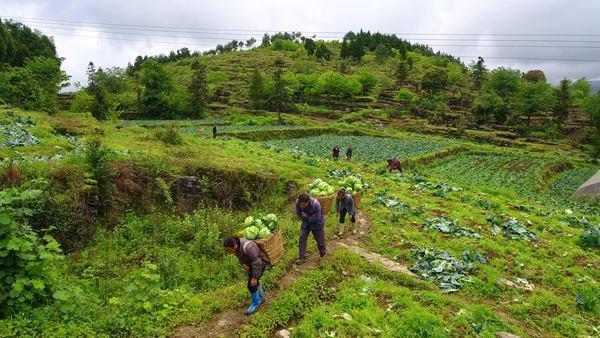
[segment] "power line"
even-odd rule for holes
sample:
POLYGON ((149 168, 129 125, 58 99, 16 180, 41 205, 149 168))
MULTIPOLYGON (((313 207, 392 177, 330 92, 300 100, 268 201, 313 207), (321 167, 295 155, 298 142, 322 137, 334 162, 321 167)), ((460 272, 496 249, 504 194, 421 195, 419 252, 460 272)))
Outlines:
MULTIPOLYGON (((569 48, 598 49, 600 46, 567 45, 484 45, 462 44, 427 44, 431 47, 463 47, 486 48, 486 47, 493 48, 561 48, 565 47, 569 48)), ((102 33, 109 33, 121 35, 146 36, 150 37, 173 38, 201 40, 215 40, 220 41, 225 40, 224 38, 206 37, 183 36, 179 35, 162 35, 141 33, 119 32, 99 32, 102 33)), ((73 31, 73 29, 61 28, 50 28, 52 29, 73 31)), ((81 30, 79 31, 98 32, 94 30, 81 30)), ((49 34, 60 34, 52 32, 49 34)))
MULTIPOLYGON (((540 61, 549 61, 572 62, 581 62, 600 63, 600 60, 584 59, 574 59, 552 58, 539 58, 517 57, 491 56, 481 56, 481 57, 485 59, 500 59, 517 60, 540 61)), ((84 38, 94 38, 112 40, 117 40, 139 42, 149 42, 162 44, 183 45, 180 43, 164 41, 150 41, 146 40, 126 39, 117 38, 109 37, 85 36, 72 34, 58 34, 63 35, 84 38)), ((454 57, 463 58, 476 59, 480 56, 463 56, 457 55, 454 57)), ((190 44, 188 45, 193 45, 207 47, 215 47, 212 45, 190 44)))
POLYGON ((112 37, 82 35, 63 33, 53 33, 54 35, 69 36, 73 37, 98 39, 111 40, 125 41, 140 42, 176 45, 180 46, 183 45, 191 45, 203 47, 215 47, 215 45, 209 45, 194 43, 179 43, 171 41, 166 41, 146 40, 132 39, 112 37))
MULTIPOLYGON (((545 43, 549 42, 558 43, 600 43, 600 40, 571 40, 539 39, 467 39, 445 38, 417 38, 415 39, 406 39, 410 41, 446 41, 469 42, 526 42, 545 43)), ((214 40, 235 39, 240 37, 235 36, 227 38, 221 38, 200 36, 172 35, 137 33, 131 32, 127 30, 146 30, 148 29, 135 28, 131 29, 127 28, 105 28, 111 30, 106 30, 102 29, 101 33, 106 33, 130 35, 150 36, 163 37, 188 38, 214 40), (112 31, 115 29, 121 29, 118 31, 112 31), (127 31, 120 31, 123 29, 127 31)), ((38 27, 61 30, 73 30, 91 32, 97 32, 99 31, 94 29, 78 28, 72 26, 74 25, 66 25, 62 24, 58 25, 46 25, 34 24, 36 28, 38 27)), ((258 34, 240 33, 208 32, 204 32, 201 34, 222 35, 226 35, 230 36, 235 34, 256 37, 258 34)), ((163 32, 167 33, 176 32, 188 34, 197 34, 192 32, 164 30, 150 30, 152 31, 163 32)), ((340 36, 322 36, 319 38, 338 39, 343 38, 340 36)), ((572 46, 575 48, 588 48, 585 46, 572 46)), ((87 26, 78 26, 82 28, 87 26)), ((569 45, 560 47, 568 47, 569 45)))
MULTIPOLYGON (((22 20, 49 22, 54 22, 82 24, 88 25, 107 26, 138 27, 172 29, 193 30, 218 31, 241 32, 254 32, 261 33, 294 31, 298 32, 303 30, 269 30, 247 29, 212 28, 188 27, 148 25, 141 25, 114 23, 77 21, 71 20, 64 20, 37 18, 13 16, 4 16, 7 18, 22 20)), ((600 37, 600 34, 576 34, 554 33, 419 33, 401 32, 403 33, 380 32, 383 34, 409 35, 418 36, 542 36, 581 37, 600 37)), ((348 32, 332 31, 305 31, 305 33, 334 34, 345 34, 348 32)))
POLYGON ((572 62, 583 62, 600 63, 600 60, 580 59, 574 59, 552 58, 540 58, 518 57, 513 57, 493 56, 456 56, 454 57, 463 58, 475 59, 481 57, 485 59, 503 59, 516 60, 539 61, 551 61, 572 62))

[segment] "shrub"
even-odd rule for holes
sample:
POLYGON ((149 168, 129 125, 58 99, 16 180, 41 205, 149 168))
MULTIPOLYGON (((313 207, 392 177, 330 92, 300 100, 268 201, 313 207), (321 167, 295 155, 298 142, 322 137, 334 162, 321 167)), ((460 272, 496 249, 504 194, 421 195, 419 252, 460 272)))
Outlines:
POLYGON ((322 74, 319 78, 314 94, 319 95, 329 95, 349 98, 358 94, 362 91, 362 85, 356 80, 352 78, 349 78, 337 72, 330 71, 322 74))
POLYGON ((280 51, 295 51, 298 49, 298 45, 292 41, 291 40, 281 39, 276 39, 272 41, 271 46, 273 50, 280 51))
POLYGON ((183 137, 180 132, 179 128, 173 125, 169 126, 162 126, 158 128, 155 132, 155 137, 166 144, 173 145, 180 145, 184 143, 183 137))
POLYGON ((576 301, 578 306, 581 310, 593 313, 600 315, 600 287, 596 285, 586 284, 579 288, 576 295, 576 301))
POLYGON ((86 90, 80 90, 75 94, 71 103, 70 110, 71 112, 80 113, 90 112, 93 99, 87 92, 86 90))
POLYGON ((5 313, 10 310, 14 312, 18 308, 25 305, 35 305, 51 295, 53 290, 53 283, 56 278, 52 263, 61 259, 59 245, 49 234, 40 239, 25 221, 25 217, 33 215, 33 210, 28 206, 37 200, 41 194, 41 190, 29 190, 21 191, 14 189, 3 189, 0 193, 0 313, 5 313))
POLYGON ((362 85, 362 93, 367 94, 371 92, 375 87, 376 86, 378 81, 377 77, 373 74, 369 72, 365 71, 361 71, 363 72, 358 72, 354 74, 354 78, 362 85))
POLYGON ((415 101, 417 97, 416 96, 412 91, 406 88, 402 88, 397 93, 396 91, 395 100, 402 104, 406 107, 410 107, 415 101))

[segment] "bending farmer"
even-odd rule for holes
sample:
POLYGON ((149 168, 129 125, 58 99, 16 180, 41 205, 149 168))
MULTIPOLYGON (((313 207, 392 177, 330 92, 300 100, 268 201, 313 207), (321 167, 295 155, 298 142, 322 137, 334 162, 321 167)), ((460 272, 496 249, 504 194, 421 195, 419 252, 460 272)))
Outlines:
POLYGON ((298 218, 302 221, 299 236, 299 257, 295 264, 301 264, 305 262, 306 258, 306 250, 308 234, 312 232, 313 236, 316 241, 321 258, 325 257, 326 253, 326 247, 324 227, 325 219, 321 211, 321 206, 318 200, 306 194, 300 194, 296 203, 296 213, 298 218))
POLYGON ((401 163, 396 159, 388 159, 388 171, 391 172, 395 169, 400 170, 398 171, 402 172, 401 163))
POLYGON ((259 281, 263 274, 265 267, 269 262, 266 255, 255 242, 244 238, 228 237, 223 242, 224 246, 228 252, 236 255, 242 266, 248 275, 248 281, 247 286, 250 293, 252 302, 249 308, 247 309, 246 314, 251 314, 257 311, 264 302, 265 300, 265 295, 259 281))
POLYGON ((356 218, 355 220, 356 209, 353 197, 349 194, 346 194, 345 189, 340 189, 337 194, 336 205, 336 213, 338 217, 339 221, 339 229, 338 236, 343 236, 344 232, 344 226, 346 214, 348 214, 352 225, 352 231, 355 235, 357 230, 355 224, 356 218))

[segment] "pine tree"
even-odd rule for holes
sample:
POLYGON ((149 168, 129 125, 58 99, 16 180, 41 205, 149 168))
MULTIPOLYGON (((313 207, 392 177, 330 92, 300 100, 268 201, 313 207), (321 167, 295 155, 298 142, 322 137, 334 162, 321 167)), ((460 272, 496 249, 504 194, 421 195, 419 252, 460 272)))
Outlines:
POLYGON ((278 119, 280 124, 284 123, 281 116, 281 111, 287 111, 292 104, 291 99, 284 82, 283 75, 283 69, 285 64, 283 59, 277 58, 274 63, 275 70, 272 77, 273 83, 273 90, 269 99, 269 103, 270 107, 278 113, 278 119))
POLYGON ((304 47, 307 52, 308 55, 312 55, 314 54, 317 47, 314 41, 315 40, 309 39, 311 38, 306 38, 304 42, 304 47))
POLYGON ((101 68, 96 70, 93 62, 89 62, 87 72, 88 81, 87 92, 91 96, 92 100, 90 108, 92 116, 99 120, 105 120, 108 114, 107 93, 100 80, 103 72, 101 68))
POLYGON ((481 89, 482 86, 486 78, 487 73, 488 71, 484 64, 484 60, 482 57, 478 57, 478 61, 470 66, 472 74, 472 77, 474 85, 477 90, 481 89))
POLYGON ((562 125, 563 122, 568 118, 569 110, 570 104, 571 106, 570 82, 568 79, 564 78, 555 92, 556 99, 553 111, 554 118, 558 125, 562 125))
POLYGON ((315 57, 318 59, 323 59, 329 61, 331 58, 332 53, 331 52, 325 45, 324 43, 319 43, 316 49, 315 53, 315 57))
POLYGON ((254 69, 250 79, 249 86, 249 98, 251 102, 253 109, 263 109, 265 101, 265 92, 264 77, 258 69, 254 69))
POLYGON ((398 63, 395 74, 396 80, 398 86, 402 86, 406 81, 408 77, 408 68, 407 64, 405 60, 400 60, 398 63))
POLYGON ((190 103, 189 110, 193 117, 199 118, 203 116, 208 102, 208 93, 207 74, 206 65, 197 60, 192 63, 191 68, 193 72, 193 76, 192 81, 188 87, 188 91, 190 95, 190 103))
POLYGON ((348 58, 349 57, 348 44, 346 40, 345 39, 342 43, 340 53, 340 57, 344 59, 348 58))

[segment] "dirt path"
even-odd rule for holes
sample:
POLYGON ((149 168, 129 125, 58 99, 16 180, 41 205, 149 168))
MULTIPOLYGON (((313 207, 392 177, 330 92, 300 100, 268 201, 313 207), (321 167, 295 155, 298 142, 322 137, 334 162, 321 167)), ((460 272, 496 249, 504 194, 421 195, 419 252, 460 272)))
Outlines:
MULTIPOLYGON (((238 331, 244 324, 248 323, 250 317, 243 314, 245 308, 241 306, 238 308, 228 309, 216 314, 209 320, 196 326, 187 326, 179 328, 173 335, 173 337, 181 338, 202 337, 235 337, 239 336, 238 331)), ((372 225, 371 221, 365 213, 360 210, 357 214, 357 233, 353 235, 351 231, 347 231, 343 238, 335 238, 327 242, 327 247, 328 253, 333 252, 339 246, 343 247, 362 256, 371 263, 380 263, 386 268, 392 271, 411 274, 406 267, 399 264, 377 254, 369 252, 358 246, 360 238, 367 234, 372 225)), ((301 265, 293 265, 290 271, 275 283, 275 288, 266 293, 267 299, 263 307, 266 307, 272 299, 276 299, 279 290, 284 290, 294 283, 298 279, 308 271, 318 268, 320 259, 318 252, 315 251, 307 257, 307 261, 301 265)))

